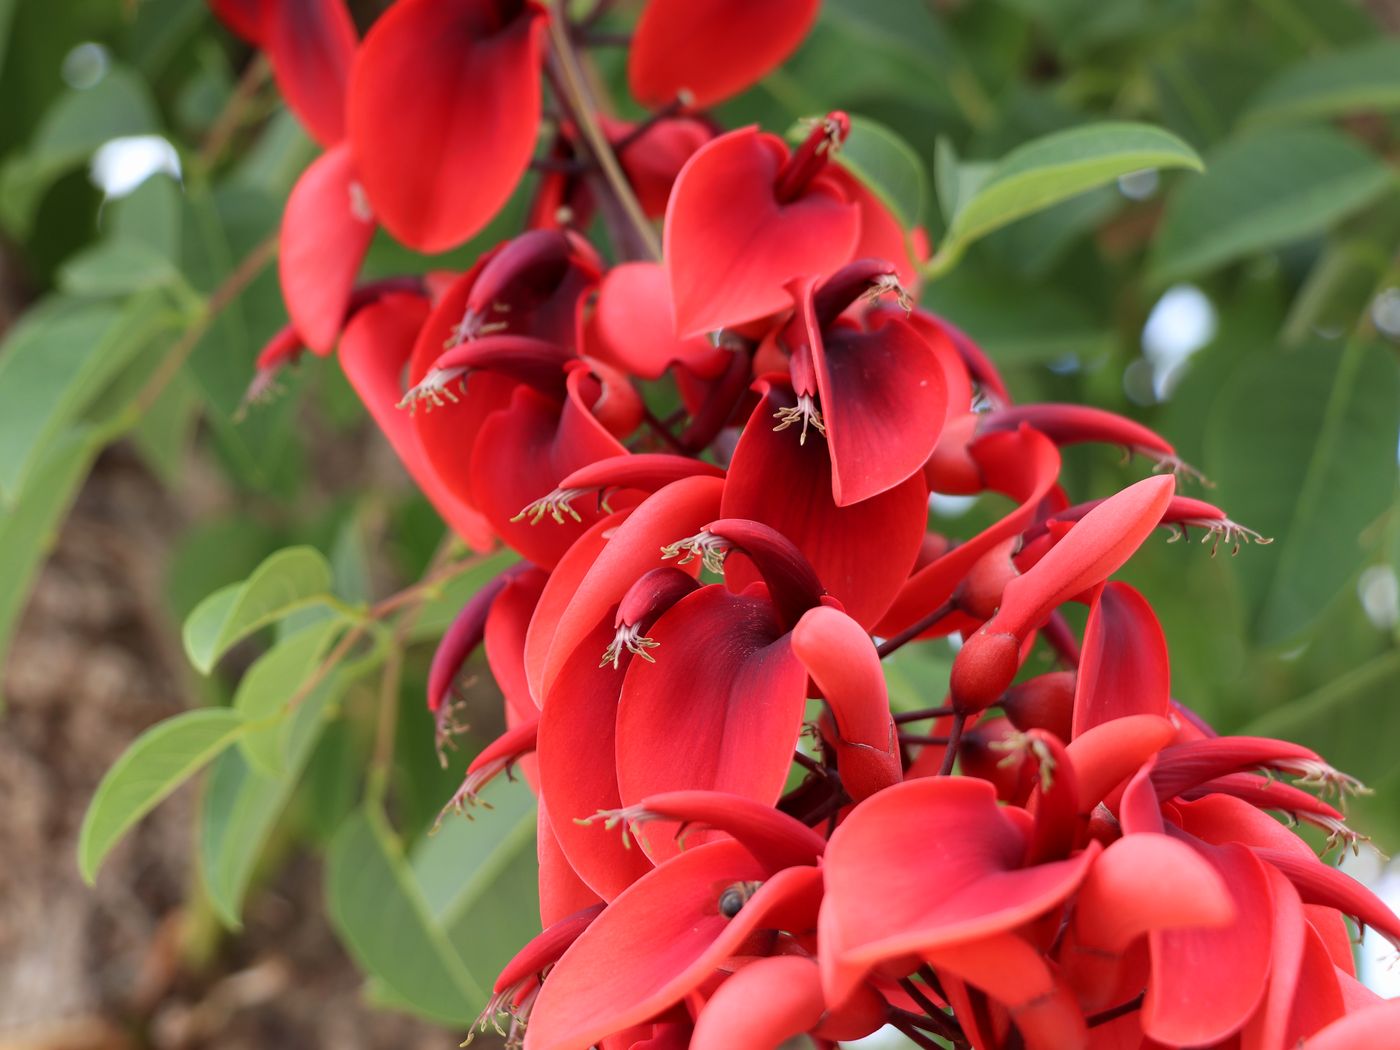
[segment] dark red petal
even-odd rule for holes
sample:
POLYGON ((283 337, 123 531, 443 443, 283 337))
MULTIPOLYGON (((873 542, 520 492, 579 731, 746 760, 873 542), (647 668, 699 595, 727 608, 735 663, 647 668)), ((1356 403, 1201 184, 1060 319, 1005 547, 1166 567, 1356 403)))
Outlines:
POLYGON ((356 275, 376 229, 363 201, 357 206, 355 176, 349 146, 342 143, 321 156, 304 172, 291 192, 283 217, 279 246, 279 275, 285 304, 293 323, 310 349, 322 354, 328 353, 341 329, 356 275))
POLYGON ((642 379, 657 379, 677 361, 703 378, 714 378, 726 368, 733 351, 717 348, 704 335, 678 338, 666 270, 656 263, 632 262, 620 264, 608 272, 600 284, 596 308, 589 325, 588 353, 642 379))
POLYGON ((345 137, 347 84, 357 44, 355 27, 343 0, 265 0, 260 43, 269 54, 280 93, 314 139, 329 150, 345 137))
POLYGON ((817 1026, 825 1010, 818 966, 812 959, 796 956, 774 956, 749 963, 724 982, 710 999, 698 1017, 690 1046, 691 1050, 732 1050, 740 1046, 754 1050, 776 1050, 788 1040, 817 1026))
POLYGON ((342 336, 338 359, 351 385, 393 447, 406 469, 448 524, 473 547, 487 550, 494 542, 494 533, 489 523, 445 483, 428 458, 409 415, 395 407, 401 397, 400 378, 417 333, 427 314, 427 303, 418 296, 391 294, 356 314, 342 336))
POLYGON ((788 151, 778 138, 747 128, 719 137, 698 150, 678 176, 666 214, 664 241, 678 336, 685 337, 753 321, 790 306, 786 284, 797 277, 829 273, 850 259, 860 232, 858 209, 823 175, 813 180, 804 193, 788 204, 778 202, 774 188, 788 151))
POLYGON ((378 220, 397 238, 420 251, 439 251, 455 246, 482 228, 509 198, 529 162, 539 124, 541 40, 547 14, 534 0, 399 0, 374 25, 355 58, 349 91, 348 126, 358 169, 378 220))
POLYGON ((1075 737, 1098 725, 1129 715, 1144 714, 1168 717, 1170 670, 1165 636, 1146 598, 1129 585, 1114 581, 1105 586, 1092 606, 1085 634, 1075 693, 1073 733, 1075 737))
POLYGON ((900 755, 880 661, 870 636, 848 615, 826 606, 812 609, 801 618, 792 634, 792 650, 807 669, 832 712, 837 728, 836 748, 838 768, 844 790, 857 802, 902 779, 900 755))
POLYGON ((651 795, 627 811, 626 816, 635 823, 658 819, 677 821, 687 828, 695 826, 723 832, 737 840, 771 875, 790 867, 816 864, 827 844, 821 835, 794 818, 767 805, 733 793, 701 790, 682 790, 651 795))
POLYGON ((783 534, 763 523, 743 518, 726 517, 706 524, 703 531, 728 543, 731 550, 741 551, 758 572, 767 588, 769 598, 779 615, 779 622, 784 631, 791 630, 802 616, 821 602, 825 592, 813 568, 796 545, 783 534))
POLYGON ((487 619, 496 597, 505 587, 514 573, 508 570, 481 587, 459 612, 443 636, 433 656, 428 675, 427 700, 429 710, 435 712, 439 709, 462 665, 481 642, 484 636, 487 619))
POLYGON ((694 105, 706 108, 751 86, 783 62, 803 40, 818 15, 818 0, 650 0, 637 26, 629 56, 628 75, 632 94, 645 105, 659 106, 674 101, 681 91, 689 91, 694 105))
POLYGON ((692 848, 638 881, 619 897, 579 937, 551 971, 534 1006, 525 1037, 525 1050, 581 1050, 613 1032, 649 1019, 699 986, 750 934, 770 921, 768 913, 808 890, 821 876, 816 868, 793 868, 767 880, 731 920, 719 913, 718 898, 732 883, 764 879, 765 872, 741 846, 732 842, 717 842, 692 848))
MULTIPOLYGON (((838 506, 848 506, 889 490, 920 471, 936 446, 948 411, 947 391, 936 350, 910 325, 894 318, 869 333, 839 324, 820 332, 809 326, 816 381, 833 469, 833 496, 838 506)), ((802 305, 811 323, 810 299, 802 305)))
POLYGON ((261 47, 262 25, 265 4, 265 0, 209 0, 209 6, 217 17, 232 31, 250 44, 261 47))
MULTIPOLYGON (((768 389, 744 430, 729 467, 721 508, 723 515, 760 521, 788 537, 808 559, 826 590, 838 600, 855 621, 868 629, 881 617, 905 581, 917 557, 927 522, 927 491, 921 476, 912 477, 883 494, 850 507, 838 507, 832 497, 831 463, 824 441, 813 439, 801 445, 790 431, 774 432, 774 412, 797 404, 789 389, 774 386, 768 389)), ((725 573, 736 582, 747 580, 741 560, 732 554, 725 573)))
MULTIPOLYGON (((699 789, 729 792, 772 805, 781 794, 801 727, 807 676, 774 616, 772 604, 764 598, 732 594, 716 584, 694 592, 658 619, 649 636, 658 643, 655 664, 636 660, 628 668, 617 713, 617 772, 623 805, 638 805, 648 796, 674 790, 699 789)), ((653 857, 673 854, 677 847, 664 835, 645 828, 642 834, 653 857)))

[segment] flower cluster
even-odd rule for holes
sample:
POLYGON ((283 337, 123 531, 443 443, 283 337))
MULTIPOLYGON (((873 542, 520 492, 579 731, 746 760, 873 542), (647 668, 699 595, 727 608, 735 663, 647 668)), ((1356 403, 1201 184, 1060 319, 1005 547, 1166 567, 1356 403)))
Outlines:
POLYGON ((724 132, 700 109, 748 86, 792 52, 816 16, 817 0, 649 0, 631 41, 629 87, 655 114, 636 126, 600 116, 574 46, 589 30, 533 0, 398 0, 360 40, 339 0, 215 0, 226 22, 269 52, 283 95, 327 151, 303 175, 286 205, 280 267, 291 323, 263 353, 258 387, 303 349, 331 351, 417 483, 468 544, 508 544, 522 559, 463 608, 432 663, 428 702, 449 734, 453 678, 480 646, 503 693, 509 730, 473 761, 456 803, 469 805, 488 779, 519 766, 538 799, 541 932, 501 974, 491 1006, 529 1050, 773 1047, 804 1032, 820 1048, 894 1024, 918 1044, 993 1048, 1381 1046, 1397 1017, 1355 981, 1346 916, 1400 941, 1400 921, 1372 894, 1322 861, 1271 813, 1319 826, 1343 848, 1357 841, 1325 794, 1360 788, 1305 746, 1218 734, 1170 694, 1166 642, 1147 599, 1111 576, 1157 528, 1235 544, 1257 537, 1211 504, 1175 493, 1184 466, 1164 438, 1113 413, 1064 404, 1015 405, 991 361, 955 326, 914 306, 925 245, 835 158, 851 127, 839 111, 815 121, 797 146, 753 127, 724 132), (376 228, 423 252, 458 246, 493 217, 532 167, 538 172, 525 231, 484 254, 467 272, 356 282, 376 228), (1061 446, 1082 441, 1120 444, 1159 469, 1106 500, 1076 504, 1060 485, 1061 446), (892 713, 881 660, 904 645, 946 644, 961 638, 943 705, 892 713), (978 534, 953 540, 929 528, 933 494, 995 494, 1012 508, 978 534), (584 237, 596 216, 611 233, 611 265, 584 237), (1081 638, 1061 613, 1067 602, 1089 607, 1081 638), (1033 648, 1059 669, 1027 676, 1033 648), (542 76, 554 109, 542 137, 542 76))

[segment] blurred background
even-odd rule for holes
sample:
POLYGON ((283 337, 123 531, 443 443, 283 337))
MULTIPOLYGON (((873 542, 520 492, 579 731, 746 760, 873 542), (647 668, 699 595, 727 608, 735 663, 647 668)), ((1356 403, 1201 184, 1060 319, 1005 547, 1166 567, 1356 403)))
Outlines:
MULTIPOLYGON (((483 565, 432 597, 406 628, 388 794, 393 827, 353 828, 383 694, 376 664, 330 680, 316 695, 335 714, 312 725, 282 778, 268 778, 232 749, 199 787, 183 787, 115 851, 92 889, 79 878, 74 849, 82 814, 101 775, 140 731, 191 706, 225 703, 272 639, 256 635, 204 677, 185 658, 179 625, 205 594, 246 577, 274 550, 305 543, 326 555, 342 599, 373 602, 419 579, 442 539, 442 524, 409 486, 332 359, 307 359, 271 402, 239 412, 258 348, 284 322, 270 246, 288 190, 316 150, 279 101, 266 66, 194 0, 0 0, 0 651, 4 652, 0 756, 0 1049, 455 1046, 496 970, 533 932, 531 800, 519 784, 492 788, 496 810, 425 833, 459 782, 466 755, 501 727, 489 675, 467 688, 463 750, 442 770, 422 697, 427 656, 455 608, 502 562, 483 565), (445 956, 471 978, 449 1001, 414 995, 445 956)), ((922 299, 981 341, 1020 399, 1094 403, 1154 425, 1215 487, 1184 487, 1274 542, 1237 551, 1153 538, 1123 574, 1154 603, 1170 644, 1174 694, 1225 730, 1304 741, 1376 791, 1353 807, 1354 823, 1389 852, 1400 844, 1400 516, 1396 515, 1400 328, 1400 5, 1370 0, 826 0, 817 30, 786 67, 716 114, 728 127, 756 121, 782 133, 798 119, 841 107, 884 127, 915 173, 900 200, 936 243, 961 182, 1026 140, 1094 119, 1138 119, 1173 130, 1206 158, 1207 174, 1142 172, 1021 221, 983 240, 922 299)), ((467 265, 481 249, 519 229, 532 180, 476 243, 430 260, 381 239, 370 253, 370 276, 467 265)), ((902 650, 889 666, 895 702, 911 708, 939 702, 952 652, 940 643, 902 650)), ((1148 469, 1107 448, 1068 449, 1066 483, 1080 500, 1106 494, 1148 469)), ((938 499, 938 528, 964 536, 997 508, 938 499)), ((1400 879, 1365 851, 1353 869, 1397 901, 1400 879)), ((620 50, 595 52, 598 73, 625 97, 620 50)), ((626 31, 638 5, 619 2, 605 28, 626 31)), ((1396 975, 1372 964, 1369 979, 1397 995, 1396 975)), ((362 29, 385 3, 350 4, 362 29)))

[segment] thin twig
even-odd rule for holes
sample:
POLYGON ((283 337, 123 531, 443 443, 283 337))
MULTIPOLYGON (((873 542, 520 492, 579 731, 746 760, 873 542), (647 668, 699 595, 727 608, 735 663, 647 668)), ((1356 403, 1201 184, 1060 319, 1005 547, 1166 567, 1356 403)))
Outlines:
POLYGON ((897 650, 936 624, 956 609, 951 599, 903 631, 880 644, 877 649, 878 654, 882 658, 897 650))
POLYGON ((953 708, 946 705, 902 712, 898 712, 893 715, 893 720, 896 725, 900 725, 943 717, 954 713, 953 708))
POLYGON ((939 773, 940 777, 951 775, 956 759, 959 745, 967 719, 967 715, 960 713, 954 713, 945 753, 939 773))
POLYGON ((213 168, 242 124, 248 108, 271 74, 271 65, 266 53, 258 51, 248 64, 223 109, 210 127, 196 159, 199 169, 206 172, 213 168))

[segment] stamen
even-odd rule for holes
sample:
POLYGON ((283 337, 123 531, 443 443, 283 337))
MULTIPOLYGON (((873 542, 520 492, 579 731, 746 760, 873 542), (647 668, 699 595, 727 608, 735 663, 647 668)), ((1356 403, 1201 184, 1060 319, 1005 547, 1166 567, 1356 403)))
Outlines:
POLYGON ((515 523, 529 516, 531 525, 537 524, 547 515, 558 524, 564 524, 564 514, 580 523, 584 520, 571 505, 571 501, 591 491, 587 488, 570 488, 566 489, 555 489, 544 497, 529 504, 510 520, 515 523))
POLYGON ((1358 779, 1338 770, 1323 762, 1301 759, 1286 759, 1270 763, 1274 768, 1298 777, 1299 784, 1317 787, 1323 798, 1335 797, 1344 804, 1349 797, 1367 795, 1373 792, 1358 779))
POLYGON ((686 565, 699 556, 704 568, 715 574, 723 574, 724 561, 732 546, 728 540, 707 531, 701 532, 661 548, 662 559, 679 558, 678 565, 686 565))
POLYGON ((1211 542, 1211 557, 1215 557, 1221 542, 1231 546, 1231 556, 1237 555, 1241 546, 1252 542, 1258 545, 1268 545, 1273 542, 1272 538, 1263 536, 1258 532, 1226 518, 1215 519, 1199 518, 1191 518, 1175 522, 1176 530, 1167 542, 1172 543, 1185 538, 1189 538, 1188 527, 1194 527, 1206 530, 1201 543, 1211 542))
POLYGON ((479 797, 480 790, 489 782, 502 773, 513 780, 513 767, 518 756, 502 756, 496 761, 487 763, 467 774, 460 786, 439 813, 429 833, 436 834, 449 812, 454 812, 473 821, 475 816, 469 811, 479 805, 488 810, 495 809, 492 805, 479 797))
POLYGON ((456 750, 454 737, 469 730, 470 726, 467 722, 459 720, 459 716, 465 709, 465 703, 450 692, 435 716, 435 751, 442 769, 448 768, 447 750, 456 750))
POLYGON ((1349 851, 1355 856, 1359 856, 1361 844, 1366 844, 1380 852, 1372 843, 1370 837, 1353 830, 1342 821, 1335 818, 1303 813, 1297 816, 1328 832, 1323 852, 1323 856, 1337 847, 1343 855, 1349 851))
POLYGON ((805 445, 809 426, 825 438, 826 428, 822 415, 811 395, 799 395, 797 406, 781 408, 772 415, 781 422, 772 428, 777 433, 800 423, 801 427, 799 445, 805 445))
POLYGON ((1007 752, 997 764, 999 768, 1009 768, 1028 755, 1033 756, 1037 763, 1040 786, 1043 793, 1049 791, 1053 785, 1056 761, 1053 753, 1045 742, 1028 733, 1016 732, 1002 739, 991 741, 988 745, 990 750, 1007 752))
POLYGON ((523 980, 493 994, 471 1027, 466 1038, 459 1046, 464 1047, 470 1045, 478 1033, 484 1033, 489 1025, 500 1036, 504 1037, 506 1050, 517 1050, 522 1047, 525 1031, 532 1009, 542 987, 540 976, 533 974, 523 980), (502 1028, 501 1016, 509 1019, 509 1028, 502 1028))
MULTIPOLYGON (((428 402, 427 408, 430 412, 432 407, 442 407, 446 401, 456 404, 459 399, 447 385, 466 375, 467 368, 430 369, 421 381, 405 393, 404 397, 397 403, 396 407, 402 409, 406 407, 415 412, 419 402, 428 402)), ((462 396, 466 393, 465 380, 458 386, 462 396)))
POLYGON ((876 277, 868 290, 859 297, 861 301, 874 303, 886 294, 893 294, 897 305, 908 314, 912 313, 915 304, 911 295, 900 282, 896 274, 883 274, 876 277))
POLYGON ((605 831, 611 831, 621 826, 621 836, 624 848, 631 848, 630 823, 634 821, 639 823, 656 817, 640 805, 636 805, 611 810, 601 809, 588 818, 575 818, 575 823, 581 826, 592 826, 600 820, 605 831))
POLYGON ((1153 462, 1153 473, 1168 473, 1197 482, 1206 488, 1215 488, 1214 483, 1208 479, 1203 472, 1175 455, 1140 446, 1128 446, 1128 453, 1141 455, 1153 462))
MULTIPOLYGON (((448 337, 444 342, 444 349, 451 349, 463 343, 491 334, 505 330, 508 326, 505 321, 487 323, 484 316, 468 306, 462 318, 451 330, 448 337)), ((499 304, 493 304, 492 309, 497 312, 505 312, 507 308, 499 304)))
POLYGON ((640 624, 618 626, 613 642, 605 650, 599 665, 599 668, 611 663, 614 670, 618 670, 623 650, 627 651, 651 663, 655 663, 655 659, 647 650, 658 647, 660 643, 641 634, 640 624))

